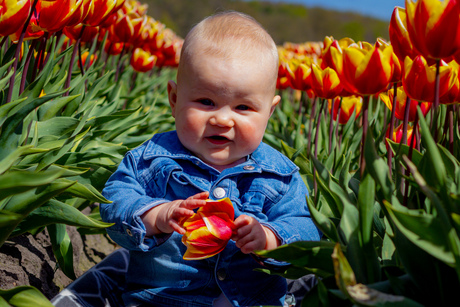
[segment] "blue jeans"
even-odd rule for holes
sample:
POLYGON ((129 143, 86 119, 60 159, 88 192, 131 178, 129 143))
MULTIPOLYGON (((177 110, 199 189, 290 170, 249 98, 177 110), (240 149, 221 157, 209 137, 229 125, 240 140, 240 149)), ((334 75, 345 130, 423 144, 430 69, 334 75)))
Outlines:
MULTIPOLYGON (((108 306, 112 307, 119 306, 124 306, 122 298, 122 294, 125 290, 126 284, 126 275, 128 267, 129 254, 126 249, 120 248, 112 253, 73 282, 50 301, 55 307, 91 307, 108 306)), ((315 275, 308 275, 296 280, 288 280, 288 287, 289 295, 286 296, 286 301, 285 306, 301 306, 301 300, 310 289, 315 285, 317 281, 315 275)))

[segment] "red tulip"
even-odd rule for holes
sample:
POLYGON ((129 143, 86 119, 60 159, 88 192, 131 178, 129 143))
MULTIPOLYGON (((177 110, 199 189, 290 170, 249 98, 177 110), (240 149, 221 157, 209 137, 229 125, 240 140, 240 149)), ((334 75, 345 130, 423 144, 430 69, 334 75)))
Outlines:
POLYGON ((392 47, 395 54, 399 59, 401 63, 404 62, 405 57, 408 56, 413 59, 418 55, 417 51, 413 48, 407 29, 406 16, 406 11, 404 8, 396 7, 395 8, 391 17, 389 28, 389 34, 392 47))
POLYGON ((435 0, 420 0, 416 1, 410 0, 406 0, 407 28, 412 44, 417 51, 426 58, 439 59, 446 58, 452 56, 460 50, 460 4, 455 0, 447 0, 443 1, 435 0))
POLYGON ((120 9, 117 14, 117 19, 115 23, 110 27, 110 34, 111 40, 118 42, 133 43, 141 34, 144 26, 147 20, 147 16, 140 16, 135 13, 124 14, 120 9))
POLYGON ((83 0, 42 0, 37 3, 37 7, 36 7, 38 14, 38 25, 42 30, 53 33, 62 30, 66 26, 70 24, 70 21, 74 22, 73 15, 76 14, 80 14, 83 0))
POLYGON ((343 38, 339 40, 335 40, 331 37, 326 37, 323 42, 322 59, 321 66, 324 70, 325 67, 330 67, 340 74, 341 74, 343 65, 342 60, 343 49, 349 46, 355 42, 350 38, 343 38))
POLYGON ((304 91, 311 89, 311 66, 301 62, 297 60, 291 60, 292 65, 287 66, 289 72, 288 77, 290 85, 293 89, 304 91))
POLYGON ((182 238, 182 242, 186 245, 187 249, 183 257, 186 260, 196 260, 208 258, 217 254, 223 250, 232 236, 234 226, 233 222, 234 218, 234 209, 229 197, 218 201, 208 200, 206 205, 199 208, 197 212, 186 220, 182 225, 186 232, 182 238))
POLYGON ((31 5, 30 0, 0 0, 0 36, 7 36, 12 34, 18 31, 22 31, 24 25, 30 13, 31 5))
POLYGON ((346 124, 352 115, 355 110, 356 110, 355 118, 357 118, 361 111, 363 102, 363 98, 359 96, 349 96, 344 98, 336 97, 334 103, 334 108, 333 113, 331 109, 332 107, 332 101, 328 99, 328 106, 329 112, 333 114, 333 118, 336 122, 339 112, 339 105, 340 107, 340 113, 339 124, 346 124), (342 98, 342 104, 339 103, 342 98))
MULTIPOLYGON (((388 127, 386 134, 386 138, 396 143, 400 143, 403 142, 403 124, 401 124, 393 130, 393 134, 391 137, 389 134, 390 130, 388 127)), ((408 125, 407 132, 407 137, 404 143, 410 145, 411 141, 411 138, 414 131, 414 129, 412 125, 408 125)), ((389 148, 389 144, 387 143, 386 145, 388 149, 389 148)))
POLYGON ((317 65, 313 63, 312 65, 311 84, 312 89, 316 96, 321 98, 330 99, 337 97, 342 91, 342 86, 339 78, 337 73, 333 68, 327 67, 323 70, 317 65))
MULTIPOLYGON (((397 94, 395 108, 395 117, 400 120, 404 120, 405 111, 407 96, 402 87, 397 87, 397 94)), ((390 111, 392 110, 394 95, 394 90, 390 89, 387 93, 381 93, 380 96, 381 100, 383 101, 390 111)), ((409 112, 409 122, 415 121, 417 110, 418 101, 409 98, 410 107, 409 112)), ((432 103, 428 102, 422 102, 420 107, 423 114, 425 116, 431 108, 432 103)))
POLYGON ((104 22, 113 12, 114 14, 114 9, 116 9, 116 5, 119 4, 116 0, 92 0, 92 3, 90 7, 87 15, 83 21, 82 20, 83 24, 91 26, 98 26, 104 22))
MULTIPOLYGON (((419 101, 434 102, 435 98, 436 65, 429 66, 423 56, 417 56, 413 61, 407 56, 404 62, 404 72, 402 82, 404 90, 409 97, 415 100, 419 101)), ((444 61, 441 61, 439 71, 440 82, 439 93, 439 97, 443 96, 453 85, 454 77, 456 77, 452 68, 447 65, 444 61)))
POLYGON ((145 51, 140 48, 136 48, 133 53, 131 57, 130 63, 134 70, 140 72, 146 72, 150 70, 154 67, 156 60, 156 56, 154 55, 149 54, 151 53, 145 51))
MULTIPOLYGON (((44 35, 44 31, 38 27, 37 23, 36 14, 32 14, 30 21, 28 25, 24 36, 24 40, 30 40, 37 39, 43 36, 44 35)), ((9 36, 9 37, 14 43, 18 43, 20 37, 23 30, 22 26, 14 33, 9 36)))
POLYGON ((99 27, 84 26, 82 23, 78 24, 78 25, 70 27, 65 27, 63 31, 64 34, 68 37, 76 41, 79 38, 81 38, 81 42, 91 42, 96 36, 99 32, 99 27))
POLYGON ((346 90, 356 95, 374 95, 386 89, 393 74, 393 68, 391 64, 391 59, 393 51, 391 45, 381 48, 376 47, 368 44, 363 44, 360 49, 356 43, 343 50, 343 71, 341 77, 342 84, 346 90))
POLYGON ((452 104, 457 102, 460 101, 460 81, 458 77, 459 71, 459 65, 456 61, 452 61, 447 64, 453 69, 453 73, 456 75, 453 78, 453 85, 445 94, 440 97, 440 103, 443 104, 452 104))

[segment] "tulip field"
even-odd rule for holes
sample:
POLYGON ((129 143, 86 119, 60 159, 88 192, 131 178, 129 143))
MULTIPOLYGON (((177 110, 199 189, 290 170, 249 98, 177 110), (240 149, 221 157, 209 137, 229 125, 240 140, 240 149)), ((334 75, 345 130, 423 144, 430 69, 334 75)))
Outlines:
MULTIPOLYGON (((380 38, 373 42, 327 37, 322 42, 286 43, 279 47, 280 62, 277 87, 282 99, 269 121, 264 141, 282 152, 297 164, 310 193, 307 201, 313 220, 324 235, 319 242, 297 242, 257 254, 291 263, 281 271, 267 267, 266 274, 278 274, 294 279, 307 274, 316 274, 319 283, 303 298, 302 306, 414 306, 446 305, 455 299, 460 286, 460 95, 459 67, 460 59, 460 2, 453 0, 406 0, 405 8, 394 8, 389 28, 389 42, 380 38)), ((82 235, 102 234, 109 225, 99 217, 98 203, 109 202, 101 194, 102 188, 127 151, 139 145, 154 134, 174 129, 167 96, 167 81, 175 78, 183 39, 147 13, 147 6, 135 0, 0 0, 0 247, 13 237, 48 232, 59 269, 72 279, 76 279, 72 243, 65 226, 75 227, 82 235)), ((52 306, 40 290, 29 285, 19 285, 11 289, 0 289, 0 306, 52 306)))

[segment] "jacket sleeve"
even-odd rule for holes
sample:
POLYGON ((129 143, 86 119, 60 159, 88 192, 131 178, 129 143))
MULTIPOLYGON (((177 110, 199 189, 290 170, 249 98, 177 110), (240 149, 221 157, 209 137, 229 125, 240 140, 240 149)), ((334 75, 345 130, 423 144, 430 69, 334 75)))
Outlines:
POLYGON ((308 191, 299 173, 297 172, 290 177, 286 192, 279 201, 272 203, 264 209, 268 218, 268 223, 261 223, 265 226, 269 228, 277 235, 280 240, 282 245, 291 243, 297 241, 315 241, 320 240, 321 233, 313 222, 307 205, 306 198, 308 195, 308 191))
POLYGON ((146 190, 146 184, 138 178, 136 161, 132 152, 128 152, 117 169, 108 180, 101 194, 113 203, 100 204, 100 213, 103 221, 115 224, 107 229, 107 233, 116 243, 129 250, 147 251, 164 242, 171 235, 161 235, 150 238, 146 236, 146 230, 144 224, 141 219, 141 215, 150 209, 169 200, 161 198, 155 198, 149 195, 146 190))

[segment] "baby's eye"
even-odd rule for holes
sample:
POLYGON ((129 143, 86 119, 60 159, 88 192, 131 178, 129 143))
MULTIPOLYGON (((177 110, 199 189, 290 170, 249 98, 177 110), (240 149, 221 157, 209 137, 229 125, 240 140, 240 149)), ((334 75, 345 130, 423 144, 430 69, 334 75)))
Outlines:
POLYGON ((242 111, 246 110, 249 110, 250 108, 249 106, 245 105, 239 105, 235 108, 239 110, 244 110, 242 111))
POLYGON ((204 105, 209 106, 210 106, 214 105, 213 101, 209 99, 200 99, 197 101, 204 105))

